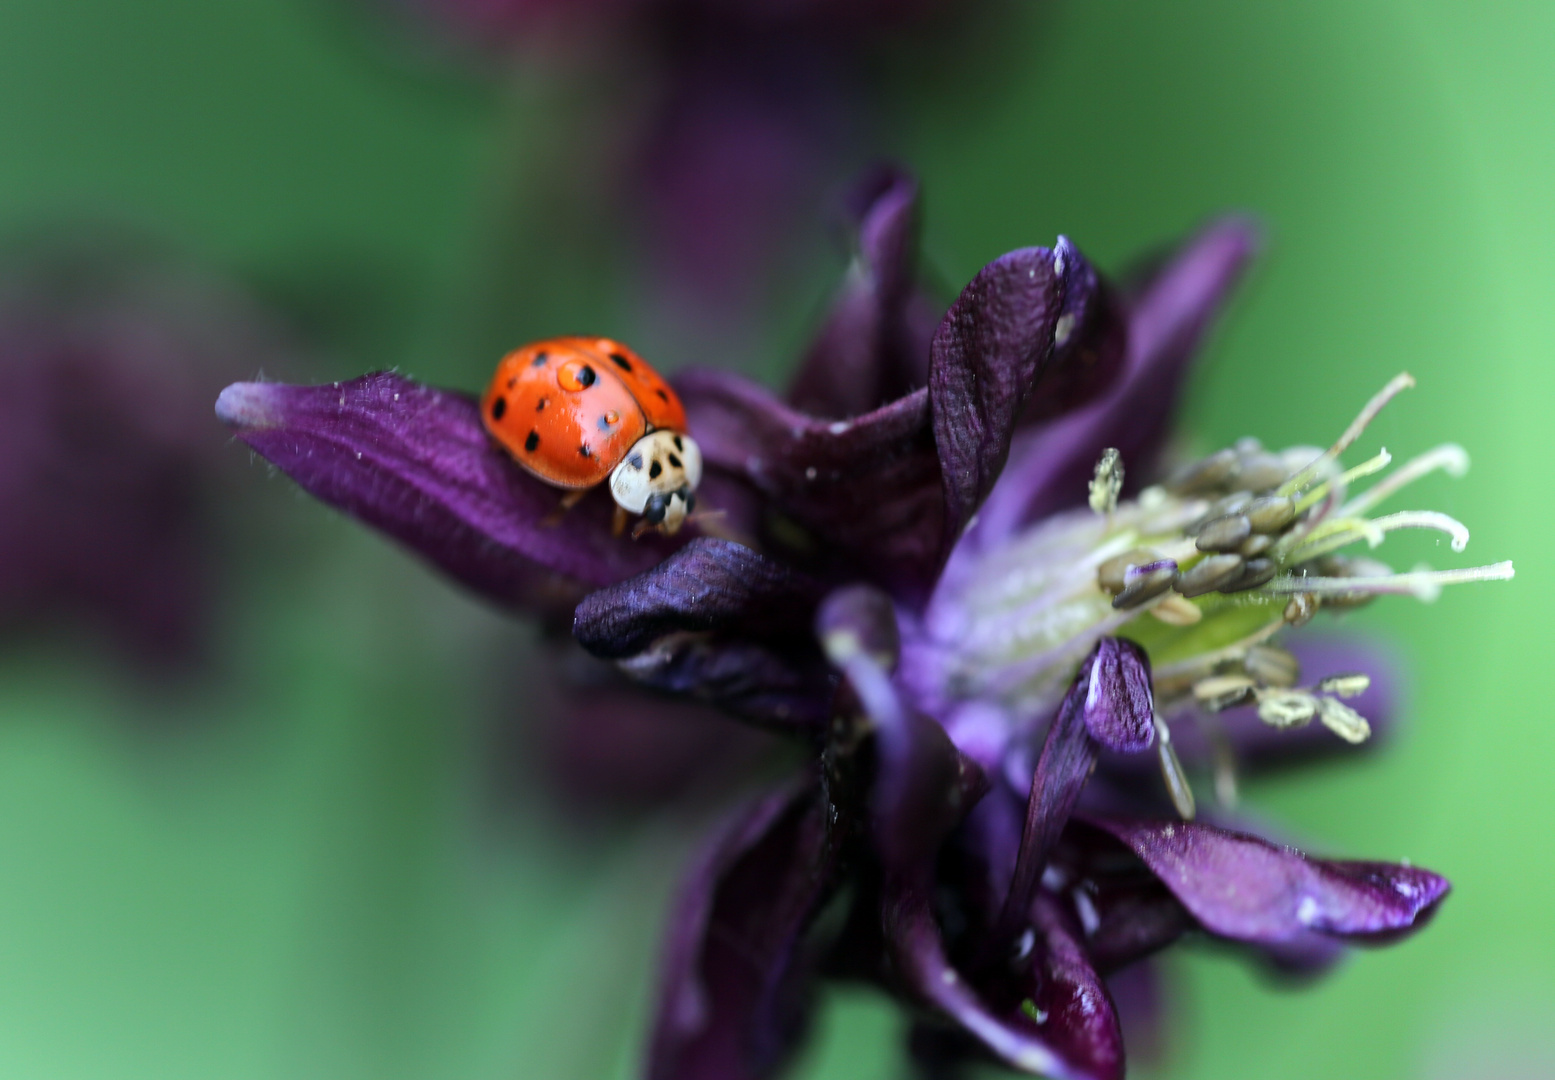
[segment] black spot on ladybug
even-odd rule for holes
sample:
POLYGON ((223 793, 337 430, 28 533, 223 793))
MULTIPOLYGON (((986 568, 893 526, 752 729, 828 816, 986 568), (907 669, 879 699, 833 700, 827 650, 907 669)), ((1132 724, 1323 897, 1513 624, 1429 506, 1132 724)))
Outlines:
POLYGON ((527 452, 531 452, 535 451, 539 444, 540 440, 537 431, 532 430, 528 435, 523 446, 527 452))
POLYGON ((643 467, 643 459, 639 453, 633 452, 627 459, 627 463, 635 470, 641 470, 643 467))
POLYGON ((667 402, 669 401, 669 397, 666 391, 662 388, 657 388, 656 393, 663 401, 667 402))
POLYGON ((538 401, 536 408, 537 412, 542 411, 548 406, 548 398, 542 396, 538 401))
POLYGON ((516 376, 510 378, 507 382, 507 387, 509 390, 513 389, 516 385, 517 380, 516 376))
POLYGON ((613 426, 607 416, 603 415, 598 418, 597 425, 598 429, 604 433, 609 433, 613 426))
POLYGON ((579 448, 579 452, 582 457, 587 458, 592 457, 592 451, 588 444, 584 443, 579 448))
POLYGON ((683 467, 681 460, 674 454, 672 453, 668 455, 668 460, 673 467, 677 469, 682 469, 683 467))
POLYGON ((591 366, 585 365, 576 373, 578 380, 582 387, 587 388, 593 385, 597 379, 597 375, 591 366))
POLYGON ((547 363, 548 355, 545 351, 538 352, 535 358, 532 362, 532 367, 542 367, 547 363))
POLYGON ((651 479, 655 479, 661 475, 663 471, 663 467, 658 460, 653 461, 649 470, 649 475, 651 479))
POLYGON ((613 352, 609 354, 609 359, 624 371, 630 372, 633 370, 632 365, 628 358, 617 352, 613 352))
POLYGON ((505 414, 507 406, 505 398, 499 396, 493 402, 491 406, 491 414, 494 420, 500 421, 505 414))
POLYGON ((683 451, 684 447, 681 438, 678 434, 673 437, 673 442, 677 450, 683 451))

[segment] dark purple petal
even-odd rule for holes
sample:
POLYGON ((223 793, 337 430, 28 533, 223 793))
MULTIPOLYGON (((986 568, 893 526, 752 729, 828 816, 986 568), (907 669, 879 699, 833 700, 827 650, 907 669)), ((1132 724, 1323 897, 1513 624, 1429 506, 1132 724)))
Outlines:
POLYGON ((829 315, 793 381, 787 398, 795 407, 818 417, 843 418, 863 414, 926 385, 930 344, 937 318, 930 304, 914 290, 918 220, 918 185, 912 177, 893 169, 883 169, 866 178, 858 194, 857 255, 829 315))
MULTIPOLYGON (((1076 302, 1089 327, 1106 323, 1105 316, 1087 314, 1102 303, 1079 253, 1065 242, 1062 261, 1048 249, 1032 248, 1009 253, 985 267, 963 291, 932 338, 929 386, 853 419, 825 422, 788 407, 763 389, 732 375, 703 371, 685 372, 678 384, 695 434, 710 464, 741 478, 771 501, 777 520, 769 522, 768 540, 790 547, 796 556, 841 563, 854 575, 864 574, 909 602, 921 600, 943 557, 990 490, 1002 469, 1016 424, 1055 353, 1054 333, 1063 308, 1066 274, 1075 278, 1076 302)), ((1054 408, 1064 406, 1074 395, 1093 392, 1097 379, 1076 373, 1055 384, 1054 408)), ((1075 366, 1097 358, 1096 348, 1075 344, 1059 354, 1075 366)))
POLYGON ((946 550, 957 539, 995 483, 1005 463, 1016 423, 1053 352, 1055 327, 1063 302, 1062 276, 1053 252, 1043 248, 1027 248, 1008 253, 988 265, 965 287, 940 324, 932 343, 929 387, 935 439, 943 472, 946 550))
POLYGON ((1087 947, 1097 968, 1105 972, 1115 971, 1163 949, 1196 926, 1184 908, 1163 886, 1142 884, 1134 889, 1113 887, 1090 897, 1097 923, 1087 934, 1087 947))
POLYGON ((731 636, 765 640, 804 633, 820 598, 819 586, 807 577, 751 549, 725 540, 697 538, 656 566, 632 578, 590 594, 576 607, 573 636, 594 655, 615 660, 637 654, 657 639, 675 633, 716 631, 731 636))
MULTIPOLYGON (((1089 784, 1048 870, 1060 874, 1056 888, 1071 890, 1076 909, 1089 928, 1088 943, 1096 966, 1107 974, 1163 948, 1199 925, 1187 908, 1127 846, 1086 822, 1095 819, 1152 819, 1176 812, 1157 790, 1144 791, 1138 779, 1099 775, 1089 784)), ((1277 977, 1306 980, 1330 969, 1347 951, 1345 940, 1311 931, 1279 942, 1247 942, 1249 950, 1277 977)), ((1210 822, 1221 829, 1252 833, 1256 825, 1211 809, 1210 822)), ((1138 772, 1139 758, 1109 755, 1108 768, 1126 763, 1130 776, 1138 772)), ((1151 769, 1150 784, 1156 784, 1155 769, 1151 769)))
POLYGON ((881 918, 897 974, 915 998, 950 1017, 1000 1060, 1028 1072, 1071 1080, 1109 1080, 1122 1076, 1123 1054, 1116 1018, 1103 984, 1090 967, 1074 935, 1054 909, 1043 903, 1033 913, 1041 933, 1031 954, 1031 966, 1013 986, 999 986, 989 999, 950 963, 925 890, 896 883, 885 890, 881 918))
POLYGON ((1021 426, 1051 418, 1079 406, 1105 391, 1117 378, 1126 359, 1127 326, 1123 306, 1112 288, 1068 238, 1060 235, 1054 247, 1055 264, 1061 261, 1062 307, 1055 325, 1053 358, 1036 392, 1031 397, 1020 419, 1021 426))
POLYGON ((379 373, 336 384, 313 386, 239 382, 221 392, 216 413, 241 439, 316 497, 383 531, 486 597, 506 604, 543 604, 558 590, 557 576, 588 586, 610 585, 658 563, 673 545, 654 535, 635 542, 611 535, 613 504, 606 491, 595 492, 550 525, 545 520, 557 510, 561 492, 526 473, 489 440, 482 426, 473 397, 425 386, 391 373, 379 373))
MULTIPOLYGON (((1124 1050, 1119 1022, 1109 993, 1082 945, 1078 929, 1051 896, 1039 894, 1033 913, 1037 936, 1036 953, 1029 976, 1026 997, 1035 1007, 1043 1035, 1077 1075, 1121 1078, 1124 1073, 1124 1050)), ((1006 1022, 1013 1024, 1032 1020, 1021 1002, 1006 1022)))
POLYGON ((879 858, 888 869, 930 865, 946 838, 988 789, 985 775, 976 764, 960 754, 934 719, 908 709, 894 726, 877 729, 877 774, 873 792, 875 840, 879 858))
POLYGON ((640 685, 667 693, 695 698, 719 707, 747 721, 776 729, 818 729, 829 720, 833 685, 824 661, 810 651, 787 651, 747 640, 726 640, 714 635, 679 633, 660 638, 641 653, 617 662, 620 669, 640 685))
POLYGON ((1205 929, 1218 936, 1265 945, 1296 943, 1313 933, 1354 940, 1383 940, 1406 934, 1424 924, 1451 888, 1445 878, 1420 868, 1375 862, 1312 859, 1291 848, 1277 846, 1252 836, 1198 823, 1164 823, 1095 818, 1088 821, 1128 846, 1173 893, 1205 929))
POLYGON ((1097 761, 1097 744, 1089 735, 1083 713, 1089 693, 1090 676, 1100 645, 1085 660, 1051 721, 1038 762, 1033 772, 1018 856, 995 936, 1001 940, 1021 931, 1029 910, 1043 869, 1074 808, 1097 761))
POLYGON ((1085 932, 1086 946, 1094 966, 1109 975, 1168 946, 1197 925, 1182 904, 1141 861, 1115 840, 1091 827, 1070 823, 1043 879, 1047 887, 1068 898, 1085 932))
MULTIPOLYGON (((777 751, 772 735, 746 725, 732 724, 720 711, 698 703, 649 694, 625 682, 618 687, 573 691, 565 708, 540 710, 538 717, 524 717, 518 723, 525 727, 538 718, 542 778, 566 803, 568 809, 583 815, 614 812, 638 815, 648 808, 684 799, 699 788, 705 798, 726 787, 737 777, 753 775, 757 762, 777 751)), ((528 777, 536 773, 530 758, 528 777)))
POLYGON ((996 783, 968 814, 947 845, 938 868, 939 880, 950 885, 969 924, 979 930, 992 929, 1008 893, 1020 846, 1025 808, 1024 801, 1016 797, 1007 785, 996 783))
POLYGON ((881 862, 888 870, 912 873, 928 871, 944 839, 987 789, 983 770, 960 754, 937 722, 913 709, 899 695, 886 666, 894 661, 898 640, 895 613, 887 596, 867 586, 854 586, 833 593, 819 610, 816 630, 831 661, 848 679, 849 686, 871 721, 876 743, 875 776, 872 791, 875 842, 881 862))
POLYGON ((928 393, 921 390, 870 413, 843 421, 820 421, 792 409, 760 386, 725 371, 691 370, 674 380, 688 411, 690 426, 710 466, 741 478, 770 502, 774 516, 768 523, 767 538, 772 545, 785 547, 789 556, 815 565, 842 564, 851 577, 866 576, 897 594, 923 594, 936 568, 941 531, 940 468, 930 427, 928 393))
POLYGON ((1089 683, 1082 708, 1082 717, 1090 736, 1107 749, 1125 753, 1137 753, 1150 748, 1154 738, 1154 714, 1150 662, 1143 648, 1127 640, 1108 637, 1098 643, 1089 672, 1089 683))
POLYGON ((1106 394, 1091 404, 1018 435, 1002 480, 982 508, 977 531, 977 544, 994 545, 1026 523, 1083 502, 1096 461, 1107 447, 1120 449, 1132 485, 1150 476, 1171 421, 1188 364, 1257 247, 1257 230, 1246 220, 1229 219, 1210 226, 1190 241, 1126 303, 1127 347, 1124 367, 1106 394))
POLYGON ((766 797, 747 809, 716 837, 692 868, 671 915, 662 965, 658 1007, 653 1025, 647 1072, 648 1080, 743 1080, 770 1076, 784 1064, 802 1036, 808 1020, 810 960, 803 947, 804 934, 838 882, 840 830, 831 829, 829 805, 816 778, 807 776, 800 784, 766 797))
POLYGON ((573 627, 574 637, 595 655, 618 660, 620 669, 644 686, 717 704, 747 720, 774 727, 810 727, 826 722, 832 689, 825 667, 810 637, 807 626, 820 591, 809 579, 751 550, 726 541, 699 538, 655 568, 618 585, 596 591, 577 606, 573 627))

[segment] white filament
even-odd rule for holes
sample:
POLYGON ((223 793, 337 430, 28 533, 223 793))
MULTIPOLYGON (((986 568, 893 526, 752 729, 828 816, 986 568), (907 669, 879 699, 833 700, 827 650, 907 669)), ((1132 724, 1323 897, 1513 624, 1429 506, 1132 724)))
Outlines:
POLYGON ((1393 473, 1353 499, 1338 512, 1346 517, 1362 515, 1404 487, 1438 469, 1455 478, 1465 475, 1469 466, 1469 455, 1459 444, 1446 443, 1418 456, 1406 463, 1393 473))

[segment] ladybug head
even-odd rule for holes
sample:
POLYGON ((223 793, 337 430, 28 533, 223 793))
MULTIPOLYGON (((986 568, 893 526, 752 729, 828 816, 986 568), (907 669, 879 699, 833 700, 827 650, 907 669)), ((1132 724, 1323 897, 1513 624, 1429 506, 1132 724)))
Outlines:
POLYGON ((669 535, 676 533, 694 508, 696 490, 702 475, 702 457, 695 441, 688 435, 667 430, 655 430, 637 441, 610 476, 610 491, 616 503, 630 513, 642 515, 645 523, 669 535))

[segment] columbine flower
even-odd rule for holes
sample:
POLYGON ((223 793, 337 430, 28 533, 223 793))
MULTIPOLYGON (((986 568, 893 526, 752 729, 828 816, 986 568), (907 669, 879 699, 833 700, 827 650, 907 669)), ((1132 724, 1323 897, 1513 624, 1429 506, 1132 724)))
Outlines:
POLYGON ((1451 580, 1510 576, 1510 567, 1399 575, 1338 550, 1406 525, 1444 526, 1460 548, 1466 532, 1440 515, 1373 515, 1379 501, 1431 467, 1461 465, 1461 450, 1438 450, 1358 495, 1353 482, 1379 462, 1344 470, 1337 461, 1400 382, 1391 384, 1331 449, 1272 453, 1248 441, 1140 489, 1123 482, 1152 475, 1184 368, 1254 246, 1249 226, 1232 220, 1206 228, 1132 293, 1110 287, 1069 241, 1011 252, 983 268, 939 321, 925 321, 913 274, 915 187, 903 176, 879 180, 859 223, 859 257, 786 402, 732 374, 692 370, 676 379, 707 463, 703 501, 719 534, 623 543, 610 537, 608 498, 587 501, 553 528, 543 524, 558 495, 511 465, 484 438, 472 398, 384 374, 319 388, 240 384, 223 392, 217 411, 245 441, 315 494, 379 527, 490 597, 522 606, 574 603, 573 636, 645 687, 696 697, 799 739, 815 753, 798 777, 733 816, 692 869, 671 919, 647 1074, 656 1078, 766 1077, 780 1067, 803 1035, 809 989, 819 975, 872 979, 923 1010, 913 1052, 940 1060, 987 1055, 1020 1069, 1066 1077, 1118 1077, 1124 1071, 1120 1024, 1106 980, 1191 931, 1225 939, 1284 969, 1318 970, 1346 943, 1392 940, 1420 926, 1448 892, 1444 878, 1411 866, 1315 859, 1226 822, 1199 821, 1189 769, 1210 768, 1227 803, 1243 748, 1268 761, 1273 733, 1307 752, 1349 748, 1378 716, 1364 651, 1301 661, 1275 641, 1320 611, 1388 592, 1423 593, 1451 580), (817 917, 835 902, 848 906, 820 930, 817 917))
POLYGON ((11 247, 0 269, 0 625, 8 630, 61 620, 106 633, 132 657, 158 667, 190 660, 202 651, 208 614, 216 500, 207 396, 236 372, 272 363, 280 354, 273 329, 248 303, 137 243, 54 236, 11 247))

